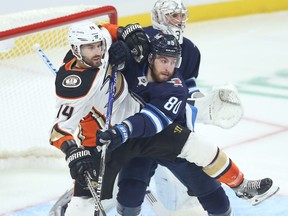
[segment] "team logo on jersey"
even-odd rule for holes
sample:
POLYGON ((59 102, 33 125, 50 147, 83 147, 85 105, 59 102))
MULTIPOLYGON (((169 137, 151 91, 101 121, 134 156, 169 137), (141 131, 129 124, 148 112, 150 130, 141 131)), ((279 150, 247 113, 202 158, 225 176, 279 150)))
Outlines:
POLYGON ((178 86, 183 86, 182 83, 181 79, 177 78, 173 78, 170 80, 166 82, 170 83, 175 84, 173 85, 177 87, 178 86))
POLYGON ((62 84, 64 87, 71 88, 75 88, 81 85, 82 81, 80 77, 76 75, 70 75, 68 76, 63 80, 62 84))
POLYGON ((138 77, 138 82, 139 80, 138 85, 141 86, 141 85, 145 86, 149 83, 148 82, 146 78, 146 76, 140 76, 142 77, 138 77))

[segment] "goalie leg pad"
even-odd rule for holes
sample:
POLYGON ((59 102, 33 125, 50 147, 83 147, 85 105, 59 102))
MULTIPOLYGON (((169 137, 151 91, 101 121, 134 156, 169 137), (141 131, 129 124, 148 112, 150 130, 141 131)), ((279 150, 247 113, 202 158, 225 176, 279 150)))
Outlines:
POLYGON ((66 191, 56 202, 52 207, 50 211, 49 212, 49 216, 64 216, 64 212, 65 212, 69 202, 70 202, 73 195, 73 188, 70 188, 72 189, 66 191))
POLYGON ((70 216, 89 215, 94 215, 94 211, 95 207, 94 200, 93 198, 81 197, 77 197, 73 196, 66 210, 65 215, 66 216, 70 216))
MULTIPOLYGON (((65 212, 65 216, 70 216, 89 215, 94 215, 95 205, 95 203, 94 198, 86 197, 79 197, 73 196, 68 204, 68 206, 65 212)), ((112 208, 116 206, 116 202, 115 199, 109 199, 105 200, 102 200, 101 203, 103 206, 106 212, 110 210, 112 208)))

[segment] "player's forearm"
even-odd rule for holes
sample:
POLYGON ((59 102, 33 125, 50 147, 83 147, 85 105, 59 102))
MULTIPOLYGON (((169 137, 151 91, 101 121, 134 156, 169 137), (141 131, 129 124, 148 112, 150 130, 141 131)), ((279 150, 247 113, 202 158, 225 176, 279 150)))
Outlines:
POLYGON ((160 132, 173 122, 171 121, 174 121, 169 118, 162 112, 160 110, 154 109, 148 106, 145 106, 141 111, 141 112, 134 115, 128 118, 123 121, 124 122, 128 125, 130 133, 128 138, 144 137, 151 136, 156 134, 160 132))

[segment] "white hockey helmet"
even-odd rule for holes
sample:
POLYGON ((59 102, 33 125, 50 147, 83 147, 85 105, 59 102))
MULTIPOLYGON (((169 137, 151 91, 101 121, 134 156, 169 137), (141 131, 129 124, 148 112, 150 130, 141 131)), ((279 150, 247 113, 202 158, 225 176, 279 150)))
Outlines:
POLYGON ((106 48, 103 34, 99 27, 94 23, 89 21, 85 21, 77 23, 76 23, 70 26, 68 32, 68 41, 71 46, 71 49, 73 53, 77 58, 79 60, 83 61, 81 53, 81 48, 80 50, 81 45, 94 43, 98 42, 102 42, 102 49, 101 56, 103 56, 106 48))
POLYGON ((154 28, 159 30, 166 34, 171 34, 175 36, 178 40, 181 45, 183 42, 183 32, 187 22, 188 18, 188 14, 187 10, 184 6, 182 0, 157 0, 151 12, 152 24, 154 28), (178 19, 179 17, 180 15, 180 19, 178 19))

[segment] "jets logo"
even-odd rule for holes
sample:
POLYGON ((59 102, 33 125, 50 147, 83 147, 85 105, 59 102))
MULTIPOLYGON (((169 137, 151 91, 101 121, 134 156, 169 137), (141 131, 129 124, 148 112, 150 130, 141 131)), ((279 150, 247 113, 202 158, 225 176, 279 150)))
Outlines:
POLYGON ((71 88, 75 88, 81 85, 82 81, 80 77, 76 75, 70 75, 68 76, 63 80, 62 84, 64 87, 71 88))

